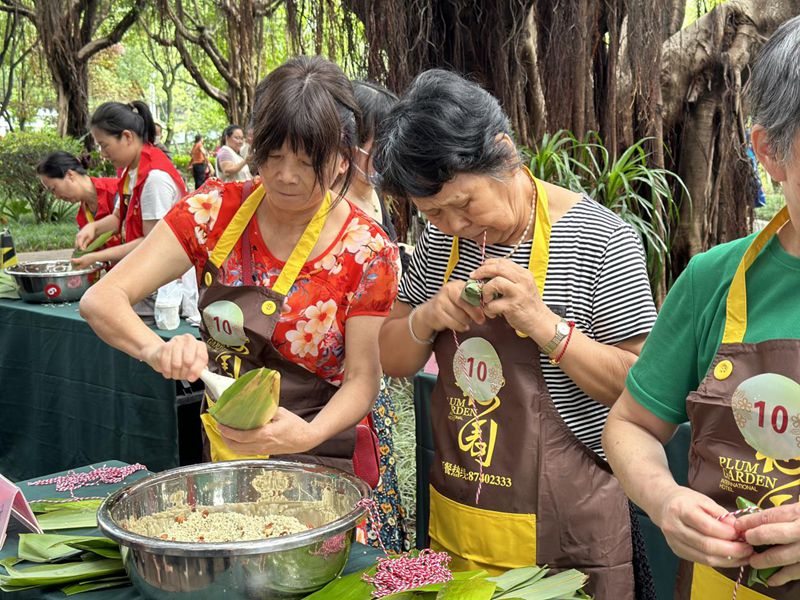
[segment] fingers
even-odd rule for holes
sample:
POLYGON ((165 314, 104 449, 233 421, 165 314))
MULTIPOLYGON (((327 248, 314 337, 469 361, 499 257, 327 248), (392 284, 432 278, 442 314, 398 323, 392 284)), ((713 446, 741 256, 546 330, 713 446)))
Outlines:
POLYGON ((208 360, 207 349, 205 344, 190 334, 183 334, 173 338, 160 347, 154 367, 166 378, 194 381, 198 379, 201 372, 207 365, 208 360))
MULTIPOLYGON (((791 543, 773 546, 763 552, 755 553, 750 557, 749 564, 754 568, 758 569, 775 567, 796 566, 800 561, 800 541, 796 541, 791 543)), ((790 577, 793 571, 789 571, 785 576, 790 577)))
MULTIPOLYGON (((780 586, 790 582, 800 579, 800 564, 796 563, 782 568, 770 577, 767 582, 770 587, 780 586)), ((759 569, 763 567, 755 567, 759 569)))
POLYGON ((465 284, 464 282, 452 282, 445 285, 434 297, 427 310, 427 320, 430 327, 437 331, 442 331, 448 329, 458 332, 464 332, 468 330, 473 322, 482 323, 486 320, 481 308, 473 306, 462 300, 460 296, 465 284))
POLYGON ((474 279, 492 279, 496 277, 501 276, 513 281, 518 281, 527 274, 530 274, 527 269, 515 263, 509 259, 492 258, 487 260, 470 275, 474 279))
POLYGON ((753 545, 785 544, 800 541, 800 503, 794 503, 783 505, 740 517, 735 524, 736 529, 743 534, 748 542, 753 545))

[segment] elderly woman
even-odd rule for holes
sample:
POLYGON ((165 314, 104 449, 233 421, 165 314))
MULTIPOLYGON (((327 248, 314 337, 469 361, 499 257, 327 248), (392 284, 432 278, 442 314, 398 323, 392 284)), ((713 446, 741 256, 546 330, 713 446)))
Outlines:
POLYGON ((360 116, 350 82, 337 66, 323 59, 296 57, 272 71, 258 87, 255 107, 253 153, 262 183, 210 181, 178 204, 133 254, 99 282, 81 300, 81 313, 106 342, 144 361, 168 378, 196 380, 205 367, 232 377, 263 366, 281 372, 280 408, 272 421, 248 432, 225 427, 206 414, 202 416, 213 460, 223 460, 256 455, 297 455, 302 461, 321 462, 353 470, 357 423, 369 412, 379 387, 378 331, 396 296, 397 252, 378 225, 330 190, 333 182, 342 177, 345 191, 353 172, 351 150, 355 142, 346 136, 345 123, 358 123, 360 116), (158 286, 176 278, 194 264, 199 274, 202 342, 190 335, 178 336, 165 343, 127 308, 158 286))
MULTIPOLYGON (((800 78, 796 58, 800 53, 800 17, 782 25, 761 51, 751 73, 748 92, 753 123, 751 141, 754 152, 772 179, 782 183, 787 205, 761 233, 715 247, 693 259, 672 288, 640 358, 629 374, 626 389, 612 410, 604 435, 604 446, 613 467, 629 496, 660 526, 674 552, 683 559, 675 599, 730 600, 742 565, 754 568, 782 567, 767 580, 769 588, 738 589, 738 599, 800 599, 800 480, 800 459, 777 460, 767 451, 750 447, 740 431, 732 407, 732 394, 744 380, 771 371, 797 381, 800 377, 800 330, 796 300, 800 284, 800 195, 800 78), (687 418, 693 425, 688 488, 677 485, 669 470, 662 445, 687 418), (725 515, 736 510, 739 495, 764 509, 736 520, 725 515)), ((766 393, 764 400, 769 407, 792 401, 788 398, 766 393)), ((773 413, 768 413, 767 428, 776 423, 773 413)), ((798 431, 787 428, 793 443, 798 431)))
POLYGON ((589 587, 598 598, 634 598, 630 513, 625 495, 599 455, 601 431, 610 405, 615 401, 655 317, 641 244, 631 227, 589 198, 534 178, 523 165, 511 136, 509 122, 495 98, 476 85, 451 72, 433 70, 420 74, 380 128, 374 158, 383 192, 411 200, 429 221, 400 284, 399 300, 381 331, 381 362, 388 376, 408 376, 423 366, 433 351, 441 370, 431 403, 436 456, 431 474, 430 545, 451 553, 455 568, 506 569, 534 563, 584 570, 590 577, 589 587))

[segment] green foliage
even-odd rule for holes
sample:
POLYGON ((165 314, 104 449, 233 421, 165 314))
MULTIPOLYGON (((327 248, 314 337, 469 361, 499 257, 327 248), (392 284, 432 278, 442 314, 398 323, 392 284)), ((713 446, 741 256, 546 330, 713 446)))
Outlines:
POLYGON ((780 192, 769 193, 766 189, 766 206, 755 208, 755 216, 757 220, 770 221, 775 215, 785 204, 785 200, 783 194, 780 192))
POLYGON ((681 179, 671 171, 650 166, 650 154, 645 148, 651 139, 639 140, 618 157, 612 155, 595 132, 589 132, 584 140, 579 140, 570 132, 562 130, 552 135, 545 135, 534 149, 526 150, 531 170, 535 176, 589 196, 616 213, 638 233, 645 248, 651 283, 655 284, 659 281, 668 261, 671 242, 671 224, 677 221, 681 200, 690 201, 689 193, 681 179))
POLYGON ((70 138, 63 138, 50 131, 39 132, 14 132, 7 135, 0 146, 0 186, 2 190, 1 197, 18 200, 26 199, 37 222, 48 222, 52 219, 55 199, 41 184, 35 172, 36 165, 49 153, 56 150, 62 150, 75 154, 80 153, 81 147, 79 142, 70 138))
POLYGON ((171 158, 173 163, 178 170, 179 171, 184 171, 188 170, 191 163, 191 156, 187 154, 173 154, 171 158))
POLYGON ((10 221, 7 225, 13 239, 17 253, 25 252, 66 249, 74 246, 74 241, 78 230, 76 222, 55 222, 35 223, 32 215, 28 214, 15 221, 10 221))
POLYGON ((99 150, 93 150, 89 156, 89 165, 87 170, 89 175, 93 177, 116 177, 117 175, 116 169, 111 162, 101 157, 99 150))

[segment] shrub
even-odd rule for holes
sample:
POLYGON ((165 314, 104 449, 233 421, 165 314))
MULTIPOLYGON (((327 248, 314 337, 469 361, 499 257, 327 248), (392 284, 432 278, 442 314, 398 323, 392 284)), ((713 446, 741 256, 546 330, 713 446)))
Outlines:
POLYGON ((46 222, 51 220, 55 198, 42 186, 35 173, 36 165, 50 152, 61 150, 76 154, 81 153, 82 147, 78 141, 71 138, 63 138, 51 131, 39 132, 13 132, 6 135, 0 145, 0 185, 3 189, 1 196, 10 202, 23 200, 27 201, 37 223, 46 222))
POLYGON ((111 162, 102 158, 98 150, 94 150, 90 152, 89 157, 87 170, 89 175, 93 177, 116 177, 117 175, 116 169, 111 162))
POLYGON ((191 162, 191 156, 187 154, 176 154, 171 157, 172 161, 176 168, 180 172, 187 171, 189 166, 191 162))

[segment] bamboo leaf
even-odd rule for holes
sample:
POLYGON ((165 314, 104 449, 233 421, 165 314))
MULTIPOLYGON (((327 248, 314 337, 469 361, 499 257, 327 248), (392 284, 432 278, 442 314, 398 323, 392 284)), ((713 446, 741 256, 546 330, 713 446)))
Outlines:
POLYGON ((50 562, 80 553, 83 549, 70 546, 69 542, 79 542, 96 538, 85 536, 77 536, 50 534, 19 534, 18 554, 21 559, 38 563, 50 562))
POLYGON ((43 530, 48 531, 65 529, 86 528, 93 528, 97 526, 96 515, 97 511, 93 508, 76 509, 72 508, 69 508, 45 513, 37 518, 39 524, 43 530))
POLYGON ((130 579, 126 576, 124 577, 110 577, 72 584, 62 587, 61 591, 68 596, 74 595, 79 593, 122 586, 130 584, 130 579))
POLYGON ((576 570, 572 569, 551 576, 545 577, 530 585, 523 586, 509 592, 494 596, 494 600, 556 600, 565 598, 569 599, 576 596, 588 579, 586 575, 576 570))
POLYGON ((494 592, 497 586, 495 582, 482 578, 473 578, 465 580, 453 580, 447 583, 439 592, 436 596, 436 600, 491 600, 494 592))
POLYGON ((8 587, 37 586, 59 585, 74 582, 86 581, 95 578, 125 572, 121 560, 102 559, 94 561, 86 561, 57 564, 36 565, 25 569, 8 569, 10 574, 6 576, 0 575, 0 584, 4 589, 8 587))
POLYGON ((372 600, 372 596, 373 586, 361 579, 362 575, 366 573, 373 575, 375 571, 375 566, 371 568, 355 572, 345 576, 335 579, 324 587, 316 592, 306 597, 305 600, 372 600))
POLYGON ((533 583, 545 576, 548 570, 546 567, 541 567, 534 565, 533 566, 523 567, 510 570, 498 576, 487 579, 496 583, 499 591, 508 592, 513 590, 524 584, 528 584, 533 583))
POLYGON ((65 510, 71 510, 84 511, 92 509, 97 510, 102 502, 102 499, 80 499, 67 502, 60 500, 41 500, 31 501, 29 504, 34 513, 47 513, 65 510))

